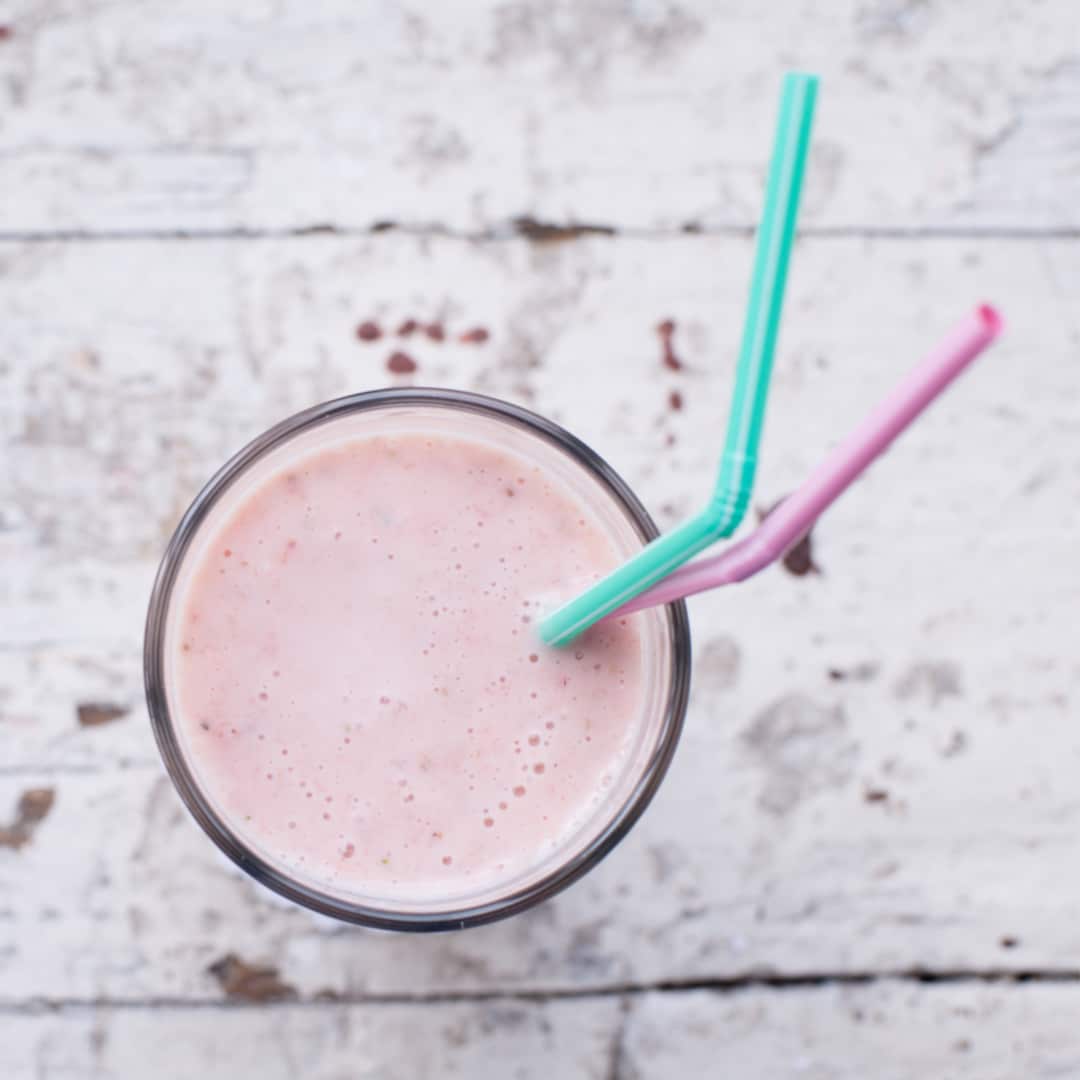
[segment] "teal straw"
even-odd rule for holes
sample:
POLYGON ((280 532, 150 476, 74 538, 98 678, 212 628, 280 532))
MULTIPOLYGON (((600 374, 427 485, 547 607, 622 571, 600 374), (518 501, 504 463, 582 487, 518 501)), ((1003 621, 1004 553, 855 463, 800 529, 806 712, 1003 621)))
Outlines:
POLYGON ((808 147, 818 81, 814 75, 791 73, 785 75, 762 217, 758 232, 753 273, 726 438, 713 498, 701 513, 655 541, 599 582, 545 618, 539 625, 540 636, 548 645, 565 645, 593 624, 651 586, 711 544, 733 533, 744 517, 752 491, 787 274, 808 147))

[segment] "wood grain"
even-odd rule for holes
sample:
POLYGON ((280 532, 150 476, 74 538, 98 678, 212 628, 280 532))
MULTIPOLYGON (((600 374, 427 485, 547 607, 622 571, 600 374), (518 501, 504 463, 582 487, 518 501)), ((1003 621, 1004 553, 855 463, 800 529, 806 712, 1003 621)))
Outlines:
POLYGON ((515 219, 665 230, 748 226, 758 213, 776 87, 782 70, 800 67, 822 73, 824 84, 804 216, 807 228, 1074 230, 1080 227, 1077 38, 1073 0, 1000 0, 932 5, 911 0, 836 0, 829 4, 688 0, 620 5, 598 0, 459 0, 415 7, 348 0, 251 2, 228 14, 213 0, 186 2, 182 19, 166 0, 73 4, 60 0, 16 0, 0 50, 0 76, 8 97, 0 122, 0 229, 12 234, 196 232, 339 228, 365 230, 386 222, 468 232, 512 229, 515 219))

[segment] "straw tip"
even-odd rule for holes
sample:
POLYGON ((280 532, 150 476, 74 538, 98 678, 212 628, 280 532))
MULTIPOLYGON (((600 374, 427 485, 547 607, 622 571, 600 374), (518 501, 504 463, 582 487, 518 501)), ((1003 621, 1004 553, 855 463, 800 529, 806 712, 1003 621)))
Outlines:
POLYGON ((816 86, 820 81, 817 75, 812 73, 799 71, 788 71, 784 77, 784 82, 791 84, 800 84, 816 86))
POLYGON ((988 332, 995 336, 999 334, 1002 329, 1004 324, 1003 319, 998 309, 988 303, 981 303, 977 309, 977 316, 984 327, 988 332))

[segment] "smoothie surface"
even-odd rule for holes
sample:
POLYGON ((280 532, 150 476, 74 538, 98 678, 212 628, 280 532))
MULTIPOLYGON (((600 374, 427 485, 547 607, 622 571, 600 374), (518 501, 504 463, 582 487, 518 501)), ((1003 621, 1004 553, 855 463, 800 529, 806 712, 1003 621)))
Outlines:
POLYGON ((637 617, 602 624, 565 651, 544 648, 534 630, 543 598, 568 596, 619 563, 619 554, 603 526, 562 482, 509 451, 467 438, 408 434, 347 440, 298 457, 254 487, 210 534, 180 596, 173 667, 174 711, 201 785, 237 835, 309 879, 364 894, 424 899, 494 887, 543 860, 583 824, 621 768, 642 718, 643 664, 637 617))

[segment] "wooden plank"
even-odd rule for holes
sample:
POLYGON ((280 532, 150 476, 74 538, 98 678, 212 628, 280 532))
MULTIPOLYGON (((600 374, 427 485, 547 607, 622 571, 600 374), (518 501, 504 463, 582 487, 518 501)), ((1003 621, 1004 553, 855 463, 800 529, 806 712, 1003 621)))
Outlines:
POLYGON ((1075 1031, 1075 1010, 1080 997, 1075 986, 1011 986, 975 983, 956 986, 925 986, 887 982, 867 987, 827 987, 781 991, 758 990, 734 995, 695 994, 651 995, 634 1002, 625 1021, 621 1078, 729 1075, 774 1080, 805 1077, 809 1080, 905 1080, 918 1075, 960 1080, 1003 1080, 1080 1075, 1080 1044, 1075 1031))
POLYGON ((761 506, 787 493, 842 429, 855 422, 955 315, 980 295, 1002 298, 1009 335, 818 527, 813 552, 822 573, 798 578, 777 568, 744 588, 695 602, 695 694, 683 745, 665 787, 639 828, 603 866, 554 903, 515 921, 462 936, 423 940, 342 930, 283 906, 220 860, 162 779, 140 700, 139 649, 145 602, 157 557, 187 499, 224 456, 275 419, 318 399, 387 382, 387 354, 405 347, 419 360, 418 379, 501 394, 553 414, 602 452, 670 525, 709 488, 729 386, 750 248, 745 237, 473 243, 392 236, 247 242, 34 244, 3 249, 0 312, 6 335, 0 420, 5 437, 0 574, 0 825, 11 825, 24 792, 51 787, 56 803, 23 845, 0 847, 0 997, 220 1000, 223 987, 207 968, 229 954, 272 966, 299 995, 589 987, 775 972, 1058 970, 1076 967, 1080 804, 1075 799, 1077 667, 1072 614, 1080 601, 1080 567, 1073 556, 1080 508, 1078 329, 1068 301, 1080 283, 1080 243, 811 239, 799 249, 760 482, 761 506), (371 318, 391 332, 407 317, 443 320, 450 340, 356 340, 356 323, 371 318), (656 323, 673 318, 680 372, 664 367, 656 323), (482 346, 456 340, 479 325, 491 334, 482 346))
POLYGON ((33 1080, 54 1076, 83 1080, 143 1080, 150 1061, 159 1080, 228 1080, 256 1076, 263 1080, 352 1080, 358 1076, 378 1080, 422 1080, 456 1076, 473 1080, 541 1080, 552 1075, 553 1063, 566 1080, 609 1080, 612 1035, 618 1030, 616 1000, 545 1005, 503 1001, 418 1008, 406 1006, 372 1007, 338 1006, 211 1010, 155 1009, 93 1009, 3 1018, 5 1037, 0 1043, 0 1071, 6 1080, 33 1080))
POLYGON ((160 1080, 186 1080, 194 1074, 209 1080, 257 1075, 268 1080, 291 1080, 300 1075, 326 1080, 367 1075, 384 1080, 423 1080, 445 1076, 531 1080, 556 1075, 573 1080, 643 1080, 724 1074, 776 1080, 797 1076, 817 1080, 907 1080, 916 1074, 960 1080, 1009 1080, 1074 1076, 1080 1069, 1080 1045, 1074 1029, 1080 994, 1075 985, 1007 985, 978 983, 942 986, 884 982, 868 986, 756 989, 730 993, 691 992, 547 1002, 497 1001, 403 1005, 326 1005, 220 1009, 146 1008, 84 1008, 6 1015, 0 1050, 0 1069, 8 1080, 30 1080, 58 1074, 77 1080, 142 1080, 150 1059, 160 1080))
POLYGON ((215 0, 191 0, 180 15, 164 0, 77 5, 16 0, 0 55, 7 102, 0 131, 0 230, 12 232, 366 228, 387 221, 474 231, 504 227, 516 217, 662 230, 750 225, 757 214, 778 76, 785 67, 816 69, 826 79, 804 212, 808 227, 1076 229, 1080 223, 1075 5, 1069 0, 899 4, 893 2, 773 5, 744 0, 618 5, 600 2, 442 3, 419 10, 345 0, 252 4, 226 17, 215 0))

